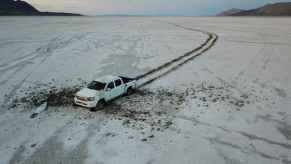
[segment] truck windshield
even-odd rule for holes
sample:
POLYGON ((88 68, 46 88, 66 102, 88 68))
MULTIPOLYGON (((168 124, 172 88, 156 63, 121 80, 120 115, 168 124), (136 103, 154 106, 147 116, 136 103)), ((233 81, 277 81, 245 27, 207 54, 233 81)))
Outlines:
POLYGON ((100 82, 94 81, 92 82, 88 85, 89 90, 90 89, 99 91, 97 90, 103 90, 104 89, 106 84, 100 82))

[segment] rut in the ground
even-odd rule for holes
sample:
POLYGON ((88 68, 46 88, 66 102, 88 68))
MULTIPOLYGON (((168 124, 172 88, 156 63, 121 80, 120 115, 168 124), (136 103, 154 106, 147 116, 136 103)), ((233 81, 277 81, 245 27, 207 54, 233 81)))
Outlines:
POLYGON ((204 42, 198 47, 170 61, 165 63, 160 66, 149 71, 143 74, 136 77, 135 78, 136 80, 140 80, 155 74, 156 73, 158 74, 157 76, 150 79, 139 85, 138 87, 142 87, 153 82, 154 81, 162 77, 175 70, 197 57, 200 56, 210 49, 214 46, 218 39, 218 35, 205 31, 197 29, 194 29, 186 27, 176 24, 168 22, 166 22, 179 28, 181 28, 190 31, 200 32, 206 35, 208 35, 208 37, 205 42, 204 42), (163 73, 159 74, 158 73, 165 68, 165 72, 161 72, 163 73))

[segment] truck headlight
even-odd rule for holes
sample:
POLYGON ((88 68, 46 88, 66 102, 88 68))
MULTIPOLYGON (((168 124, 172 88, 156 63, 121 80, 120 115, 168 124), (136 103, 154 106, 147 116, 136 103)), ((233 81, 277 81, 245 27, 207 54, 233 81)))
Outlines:
POLYGON ((87 100, 90 101, 94 101, 96 99, 93 97, 88 97, 87 100))

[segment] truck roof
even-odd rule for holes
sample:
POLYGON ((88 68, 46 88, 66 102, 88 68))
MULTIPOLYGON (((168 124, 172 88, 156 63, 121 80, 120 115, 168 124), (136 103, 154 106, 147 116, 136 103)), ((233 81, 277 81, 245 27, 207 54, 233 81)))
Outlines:
POLYGON ((108 75, 101 77, 95 80, 96 81, 104 83, 108 83, 114 80, 120 79, 120 77, 111 75, 108 75))

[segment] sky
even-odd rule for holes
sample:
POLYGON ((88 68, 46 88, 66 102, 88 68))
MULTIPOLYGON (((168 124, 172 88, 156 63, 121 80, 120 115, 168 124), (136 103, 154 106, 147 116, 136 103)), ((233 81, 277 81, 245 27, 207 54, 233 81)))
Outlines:
POLYGON ((268 3, 283 2, 290 2, 291 0, 25 0, 41 11, 48 11, 65 12, 78 13, 86 15, 116 15, 120 14, 125 15, 167 15, 190 16, 208 16, 215 15, 220 12, 231 8, 250 9, 258 7, 268 3))

